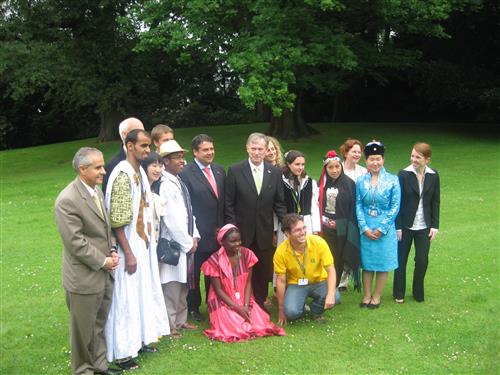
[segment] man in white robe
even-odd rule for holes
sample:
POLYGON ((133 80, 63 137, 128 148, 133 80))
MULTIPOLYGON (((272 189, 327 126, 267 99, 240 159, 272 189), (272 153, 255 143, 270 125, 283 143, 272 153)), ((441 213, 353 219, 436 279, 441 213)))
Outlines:
POLYGON ((136 369, 139 365, 132 359, 142 352, 153 352, 157 350, 147 345, 157 341, 159 336, 170 334, 169 325, 161 289, 156 252, 156 244, 153 233, 152 218, 152 197, 146 173, 140 166, 140 162, 149 155, 151 139, 148 133, 140 129, 129 132, 125 140, 127 151, 127 158, 116 166, 110 176, 106 194, 106 205, 110 214, 111 224, 119 245, 118 252, 122 261, 116 271, 113 301, 105 331, 108 350, 107 355, 109 361, 115 360, 116 364, 124 369, 136 369))

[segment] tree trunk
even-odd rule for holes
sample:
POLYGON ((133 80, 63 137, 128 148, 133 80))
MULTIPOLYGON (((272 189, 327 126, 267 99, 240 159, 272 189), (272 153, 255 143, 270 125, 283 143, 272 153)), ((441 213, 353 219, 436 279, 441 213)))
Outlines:
POLYGON ((260 101, 256 103, 257 114, 258 120, 262 122, 270 122, 272 117, 272 115, 271 108, 260 101))
POLYGON ((339 114, 339 98, 340 94, 337 92, 334 96, 333 109, 331 118, 331 122, 335 122, 338 120, 339 114))
POLYGON ((115 110, 108 110, 110 111, 100 112, 100 130, 98 138, 98 142, 110 141, 114 140, 119 139, 119 135, 118 128, 120 122, 124 119, 123 115, 119 112, 115 110))
POLYGON ((302 105, 302 94, 300 93, 297 97, 293 110, 284 109, 282 116, 278 117, 272 116, 270 123, 268 134, 277 138, 284 139, 296 139, 302 137, 306 137, 313 134, 317 134, 318 132, 307 124, 303 118, 301 109, 302 105))

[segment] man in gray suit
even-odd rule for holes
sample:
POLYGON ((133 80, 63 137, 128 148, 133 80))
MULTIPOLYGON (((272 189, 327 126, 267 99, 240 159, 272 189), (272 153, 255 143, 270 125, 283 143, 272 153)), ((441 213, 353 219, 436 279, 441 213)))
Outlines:
POLYGON ((111 233, 111 226, 103 202, 103 192, 96 186, 102 183, 105 174, 103 154, 95 148, 83 147, 76 152, 73 161, 73 166, 78 175, 58 196, 55 203, 55 213, 57 225, 63 244, 63 286, 66 292, 66 301, 70 313, 71 329, 72 374, 112 374, 121 373, 121 370, 109 368, 106 359, 106 345, 103 332, 111 303, 114 280, 111 271, 117 268, 119 260, 111 233))

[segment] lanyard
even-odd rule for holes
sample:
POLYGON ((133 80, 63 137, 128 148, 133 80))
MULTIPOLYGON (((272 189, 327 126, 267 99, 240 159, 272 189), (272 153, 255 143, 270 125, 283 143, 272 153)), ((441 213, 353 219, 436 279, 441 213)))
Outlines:
POLYGON ((306 258, 307 246, 307 242, 304 250, 303 263, 300 262, 297 255, 295 251, 292 246, 292 253, 300 268, 302 272, 304 277, 306 277, 306 268, 305 270, 306 262, 306 258))

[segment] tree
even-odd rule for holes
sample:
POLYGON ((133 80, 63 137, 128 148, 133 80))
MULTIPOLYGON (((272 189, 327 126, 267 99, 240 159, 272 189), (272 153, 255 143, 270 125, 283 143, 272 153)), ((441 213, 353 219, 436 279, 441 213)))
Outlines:
POLYGON ((125 114, 147 112, 147 108, 159 106, 152 94, 158 87, 154 72, 162 70, 144 59, 155 57, 153 53, 140 55, 132 50, 137 40, 135 35, 121 32, 117 21, 126 13, 133 0, 107 1, 92 0, 83 2, 64 0, 46 0, 40 1, 18 0, 5 2, 2 6, 2 30, 5 30, 0 48, 0 82, 4 100, 11 99, 19 102, 35 94, 39 96, 38 108, 52 102, 74 109, 81 108, 94 108, 100 119, 99 140, 109 140, 117 137, 117 125, 125 114))
POLYGON ((197 49, 206 52, 206 58, 216 58, 227 63, 228 72, 238 76, 241 81, 238 93, 244 104, 250 108, 263 105, 269 106, 272 111, 270 133, 283 137, 294 137, 308 134, 309 130, 302 118, 300 110, 303 90, 312 90, 317 93, 341 93, 360 77, 368 76, 384 83, 386 71, 412 66, 420 55, 418 50, 394 46, 392 39, 400 33, 419 34, 428 37, 446 37, 440 22, 446 19, 452 11, 458 11, 477 0, 453 1, 449 0, 419 1, 375 1, 355 0, 351 1, 325 0, 282 1, 276 0, 146 0, 135 12, 135 19, 138 24, 146 25, 147 29, 141 36, 144 48, 152 45, 161 46, 167 51, 180 50, 187 54, 197 49))

